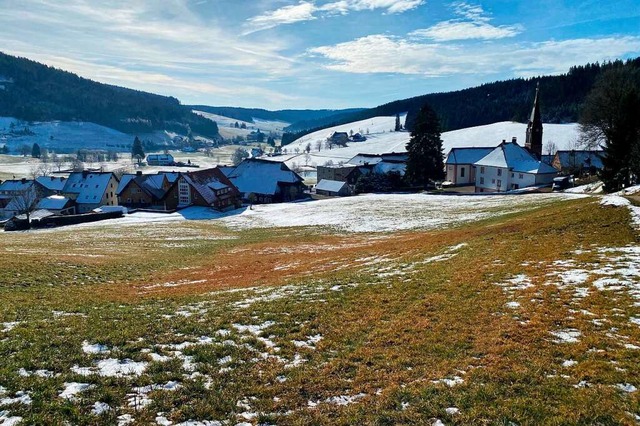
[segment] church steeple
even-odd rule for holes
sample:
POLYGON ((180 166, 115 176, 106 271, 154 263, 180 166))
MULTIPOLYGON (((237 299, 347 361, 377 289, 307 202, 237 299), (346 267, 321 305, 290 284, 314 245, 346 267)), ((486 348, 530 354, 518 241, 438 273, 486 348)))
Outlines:
POLYGON ((527 126, 525 148, 539 160, 541 160, 542 152, 542 136, 543 130, 539 102, 539 83, 538 81, 534 103, 530 118, 527 126))

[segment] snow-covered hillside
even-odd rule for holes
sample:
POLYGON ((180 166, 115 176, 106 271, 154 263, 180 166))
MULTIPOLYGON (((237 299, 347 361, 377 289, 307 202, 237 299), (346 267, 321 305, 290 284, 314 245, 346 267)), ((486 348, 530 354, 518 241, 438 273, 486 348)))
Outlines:
MULTIPOLYGON (((70 122, 58 121, 29 123, 9 117, 0 117, 0 145, 7 144, 14 154, 22 145, 30 146, 37 142, 42 148, 57 152, 74 152, 81 148, 123 151, 128 151, 128 148, 122 148, 121 145, 130 146, 133 142, 134 136, 90 122, 70 122), (12 122, 15 127, 11 128, 12 122)), ((156 132, 151 134, 139 134, 140 139, 159 142, 171 139, 165 132, 156 132)))
MULTIPOLYGON (((407 132, 394 132, 395 117, 378 117, 321 130, 305 136, 286 146, 286 154, 271 158, 286 161, 288 165, 297 164, 322 165, 330 161, 334 163, 347 161, 358 153, 365 153, 376 154, 388 152, 401 152, 406 151, 406 145, 411 135, 407 132), (350 131, 363 133, 368 139, 363 142, 351 142, 347 148, 341 148, 325 149, 324 142, 329 135, 335 131, 342 132, 350 131), (311 151, 308 157, 303 152, 309 143, 311 147, 311 151), (317 148, 318 141, 323 143, 319 152, 317 148)), ((501 122, 442 133, 443 146, 445 155, 454 147, 490 147, 499 145, 504 139, 509 141, 515 136, 521 145, 524 145, 526 129, 526 124, 514 122, 501 122)), ((556 144, 557 149, 570 149, 575 148, 578 137, 578 124, 544 124, 543 139, 544 143, 543 152, 547 151, 547 145, 551 142, 556 144)), ((403 123, 406 115, 402 115, 400 119, 403 123)))
POLYGON ((193 110, 194 113, 202 116, 216 122, 218 126, 221 136, 228 139, 237 136, 246 136, 251 132, 257 130, 268 134, 269 132, 282 133, 284 128, 288 126, 290 123, 279 121, 270 121, 255 119, 253 123, 235 119, 219 115, 197 110, 193 110), (245 124, 246 129, 238 128, 234 128, 236 122, 240 125, 245 124))

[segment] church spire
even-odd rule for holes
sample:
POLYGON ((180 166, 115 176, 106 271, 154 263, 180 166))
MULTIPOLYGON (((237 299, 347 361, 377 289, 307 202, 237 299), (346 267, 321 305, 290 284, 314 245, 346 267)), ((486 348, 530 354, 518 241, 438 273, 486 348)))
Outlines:
POLYGON ((536 88, 536 93, 533 107, 530 118, 527 125, 525 148, 539 160, 541 160, 542 152, 542 135, 543 131, 539 100, 539 81, 536 88))

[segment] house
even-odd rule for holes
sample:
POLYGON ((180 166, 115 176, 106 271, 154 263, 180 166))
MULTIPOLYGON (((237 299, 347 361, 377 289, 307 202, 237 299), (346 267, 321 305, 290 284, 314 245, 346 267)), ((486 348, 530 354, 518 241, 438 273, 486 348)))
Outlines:
POLYGON ((217 210, 224 211, 238 207, 240 203, 240 193, 238 189, 226 175, 218 167, 214 168, 184 173, 180 173, 177 180, 178 196, 178 207, 180 208, 192 205, 211 207, 217 210))
POLYGON ((383 160, 375 165, 372 169, 373 173, 379 174, 398 173, 403 177, 406 171, 406 162, 404 161, 383 160))
POLYGON ((118 205, 118 200, 116 192, 119 185, 119 181, 113 172, 102 172, 92 173, 86 170, 81 172, 75 172, 70 174, 60 195, 62 195, 76 202, 77 210, 78 213, 87 213, 98 207, 105 205, 118 205))
POLYGON ((0 219, 9 219, 25 210, 25 208, 34 206, 38 198, 38 193, 35 188, 33 180, 22 179, 15 179, 3 181, 0 185, 0 219))
POLYGON ((409 155, 405 152, 397 153, 393 152, 391 153, 375 154, 359 153, 348 161, 346 165, 358 166, 361 174, 375 173, 380 174, 384 174, 394 172, 404 175, 406 170, 406 163, 409 155))
POLYGON ((603 168, 602 159, 603 151, 579 150, 560 150, 562 151, 557 151, 551 163, 552 166, 563 173, 570 174, 580 174, 584 172, 592 173, 603 168))
POLYGON ((511 142, 503 142, 484 157, 475 163, 476 171, 476 192, 501 192, 534 186, 551 184, 558 171, 554 168, 536 159, 532 153, 520 146, 515 139, 511 142))
POLYGON ((67 178, 63 177, 45 176, 41 176, 35 179, 35 185, 39 194, 43 197, 47 197, 53 195, 57 195, 61 194, 66 184, 67 178))
POLYGON ((359 153, 348 161, 347 160, 347 164, 351 165, 360 166, 373 166, 379 162, 383 160, 381 154, 373 154, 359 153))
POLYGON ((283 202, 295 200, 304 197, 304 191, 306 188, 301 177, 290 169, 284 162, 250 158, 242 161, 229 175, 229 179, 238 189, 244 199, 248 199, 252 195, 256 203, 262 203, 283 202))
POLYGON ((75 202, 66 197, 59 195, 51 195, 40 200, 36 208, 39 209, 46 210, 57 215, 70 215, 75 214, 76 210, 75 202))
POLYGON ((362 142, 367 140, 367 138, 359 133, 356 133, 351 136, 351 140, 354 142, 362 142))
POLYGON ((170 154, 151 154, 146 157, 147 164, 151 166, 171 166, 175 164, 174 157, 170 154))
POLYGON ((171 211, 175 210, 178 206, 178 193, 176 181, 178 178, 168 173, 164 173, 144 175, 140 171, 135 174, 131 174, 123 175, 116 191, 119 205, 131 208, 171 211))
POLYGON ((317 166, 317 178, 318 182, 325 180, 345 182, 354 186, 358 179, 363 173, 360 168, 354 165, 333 165, 331 166, 317 166))
POLYGON ((342 181, 338 181, 323 179, 316 186, 316 194, 320 195, 333 196, 348 196, 354 194, 351 188, 346 182, 342 181))
POLYGON ((475 184, 476 171, 475 168, 475 163, 493 151, 494 147, 479 147, 477 148, 452 148, 449 152, 445 160, 446 174, 446 181, 450 182, 454 185, 466 185, 475 184))
POLYGON ((334 130, 334 132, 330 134, 327 138, 327 142, 328 142, 332 145, 336 145, 344 147, 347 146, 347 142, 349 141, 349 137, 348 133, 344 132, 335 132, 334 130))

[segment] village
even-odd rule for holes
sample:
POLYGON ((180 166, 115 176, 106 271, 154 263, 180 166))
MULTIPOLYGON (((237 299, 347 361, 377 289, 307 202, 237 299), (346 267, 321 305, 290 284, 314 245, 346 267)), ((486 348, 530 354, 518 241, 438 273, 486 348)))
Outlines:
MULTIPOLYGON (((38 176, 34 179, 10 179, 0 182, 0 217, 7 230, 48 227, 103 220, 144 211, 173 213, 191 206, 207 207, 219 212, 228 212, 243 206, 349 196, 370 192, 424 191, 401 182, 406 172, 408 152, 359 153, 346 161, 312 167, 289 167, 283 156, 266 156, 262 150, 255 148, 236 166, 220 166, 201 168, 191 164, 178 163, 170 153, 147 155, 145 164, 167 169, 149 173, 139 169, 133 173, 95 170, 74 171, 57 175, 38 176), (175 166, 197 167, 186 172, 175 166), (387 185, 376 184, 381 178, 387 185)), ((557 150, 553 155, 543 154, 543 126, 537 92, 526 129, 526 141, 522 147, 515 137, 496 146, 451 147, 444 160, 445 180, 433 183, 430 192, 456 194, 518 193, 536 191, 563 190, 573 186, 579 177, 583 183, 594 183, 596 174, 602 167, 601 152, 596 150, 557 150)), ((326 144, 337 149, 368 140, 359 133, 332 131, 326 138, 326 144)))

